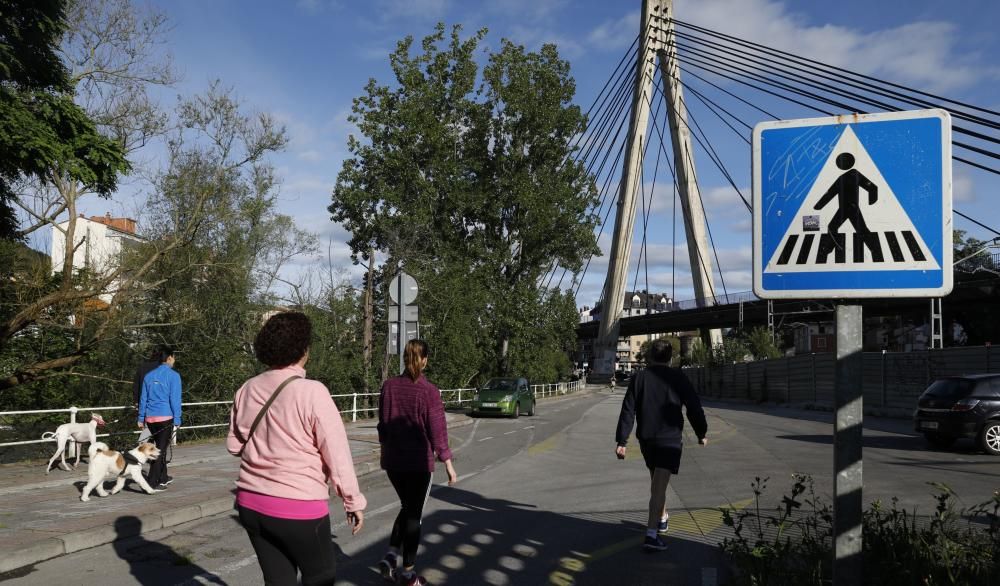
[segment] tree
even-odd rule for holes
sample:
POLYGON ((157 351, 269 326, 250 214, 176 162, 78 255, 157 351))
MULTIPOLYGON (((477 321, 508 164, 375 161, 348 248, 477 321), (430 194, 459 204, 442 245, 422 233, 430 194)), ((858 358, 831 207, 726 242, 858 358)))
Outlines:
POLYGON ((31 181, 49 186, 72 182, 105 196, 114 191, 119 174, 129 169, 122 146, 100 132, 92 117, 73 101, 73 81, 58 54, 58 45, 67 25, 64 0, 22 0, 8 3, 0 15, 0 239, 21 239, 27 233, 20 228, 15 209, 19 202, 16 190, 19 185, 31 181))
POLYGON ((350 155, 338 176, 329 210, 334 221, 340 222, 352 233, 351 247, 355 260, 368 258, 373 250, 387 251, 389 268, 401 262, 436 303, 420 307, 434 337, 455 347, 457 360, 484 373, 508 371, 511 343, 525 332, 523 321, 545 303, 547 296, 537 285, 552 262, 577 271, 586 257, 598 252, 594 235, 596 190, 583 165, 572 160, 572 140, 582 129, 586 120, 572 100, 576 88, 566 63, 551 44, 534 53, 505 40, 480 72, 474 56, 486 33, 485 29, 463 40, 458 26, 453 27, 445 48, 446 28, 442 25, 422 41, 420 54, 411 55, 412 38, 403 39, 389 58, 396 80, 392 87, 370 80, 363 95, 355 99, 352 118, 364 139, 349 137, 350 155), (462 291, 461 304, 448 291, 462 291), (449 321, 462 314, 462 324, 449 321))

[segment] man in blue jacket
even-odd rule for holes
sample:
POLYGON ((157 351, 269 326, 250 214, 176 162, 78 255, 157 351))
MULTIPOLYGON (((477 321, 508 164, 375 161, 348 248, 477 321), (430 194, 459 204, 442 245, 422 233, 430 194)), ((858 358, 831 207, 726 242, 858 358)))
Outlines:
MULTIPOLYGON (((169 347, 164 347, 161 352, 161 364, 144 376, 138 410, 138 426, 141 430, 145 423, 156 445, 164 455, 171 439, 174 426, 181 426, 181 377, 173 368, 175 363, 174 350, 169 347)), ((147 481, 154 490, 163 491, 174 480, 167 473, 166 457, 162 456, 150 464, 147 481)))
POLYGON ((616 435, 616 454, 619 459, 625 459, 628 438, 637 420, 636 436, 651 479, 648 525, 643 547, 648 550, 657 551, 666 549, 666 544, 660 536, 667 533, 669 520, 665 506, 667 489, 671 474, 678 474, 682 450, 683 406, 700 445, 706 445, 707 423, 699 398, 687 377, 678 369, 668 367, 673 349, 668 340, 658 339, 652 342, 648 351, 649 366, 633 375, 623 400, 616 435))

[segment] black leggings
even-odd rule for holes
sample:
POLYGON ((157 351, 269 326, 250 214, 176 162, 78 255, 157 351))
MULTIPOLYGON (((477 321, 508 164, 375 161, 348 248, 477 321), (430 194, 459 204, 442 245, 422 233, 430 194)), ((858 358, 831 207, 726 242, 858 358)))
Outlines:
POLYGON ((268 516, 243 507, 237 507, 240 521, 247 533, 256 553, 266 586, 294 586, 298 584, 297 575, 301 570, 303 586, 334 585, 336 570, 336 553, 333 546, 329 516, 308 520, 285 519, 268 516))
POLYGON ((388 476, 401 502, 401 508, 394 523, 390 539, 390 547, 401 549, 403 556, 403 567, 410 567, 414 565, 421 532, 421 516, 431 485, 431 472, 395 471, 387 471, 388 476))
POLYGON ((158 485, 168 480, 167 467, 167 451, 172 437, 173 431, 174 419, 161 422, 147 423, 147 427, 152 435, 151 440, 161 452, 160 457, 150 463, 147 478, 148 483, 154 488, 158 485))

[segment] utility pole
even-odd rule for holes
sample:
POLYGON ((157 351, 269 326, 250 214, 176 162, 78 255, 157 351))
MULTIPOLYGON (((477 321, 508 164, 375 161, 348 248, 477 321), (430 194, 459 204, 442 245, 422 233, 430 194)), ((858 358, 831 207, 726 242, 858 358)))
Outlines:
MULTIPOLYGON (((603 293, 603 305, 595 350, 594 378, 603 382, 613 375, 619 332, 619 317, 624 304, 636 211, 636 197, 643 175, 643 155, 646 147, 654 76, 658 60, 664 79, 677 177, 684 218, 695 292, 699 306, 714 304, 713 268, 707 245, 704 213, 697 187, 693 155, 679 78, 679 71, 673 39, 673 0, 643 0, 641 30, 632 107, 607 276, 603 293)), ((720 330, 705 330, 701 336, 711 347, 721 342, 720 330)))

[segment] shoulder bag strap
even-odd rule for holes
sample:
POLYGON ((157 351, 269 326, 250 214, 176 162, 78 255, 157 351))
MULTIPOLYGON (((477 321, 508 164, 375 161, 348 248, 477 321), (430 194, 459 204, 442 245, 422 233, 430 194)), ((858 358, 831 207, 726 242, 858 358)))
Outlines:
POLYGON ((282 382, 276 389, 260 410, 250 428, 246 439, 237 455, 241 457, 246 447, 252 438, 256 429, 271 405, 283 389, 291 382, 296 379, 303 378, 297 375, 293 375, 282 382))

